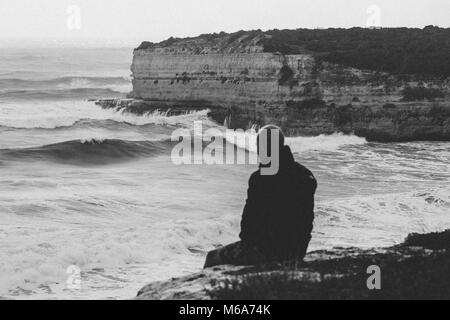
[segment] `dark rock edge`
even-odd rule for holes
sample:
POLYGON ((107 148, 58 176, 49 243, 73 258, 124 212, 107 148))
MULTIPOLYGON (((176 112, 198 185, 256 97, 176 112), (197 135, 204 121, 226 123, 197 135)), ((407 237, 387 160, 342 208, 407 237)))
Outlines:
POLYGON ((282 299, 286 300, 347 299, 393 299, 397 300, 410 299, 450 299, 450 230, 438 233, 422 234, 410 234, 402 244, 387 248, 360 249, 356 248, 336 248, 331 251, 317 251, 309 253, 303 263, 276 264, 256 267, 222 266, 204 270, 198 273, 183 277, 149 284, 140 290, 136 299, 141 300, 216 300, 253 300, 257 299, 268 300, 282 299), (382 290, 368 290, 367 281, 371 274, 367 272, 368 266, 380 266, 382 290))

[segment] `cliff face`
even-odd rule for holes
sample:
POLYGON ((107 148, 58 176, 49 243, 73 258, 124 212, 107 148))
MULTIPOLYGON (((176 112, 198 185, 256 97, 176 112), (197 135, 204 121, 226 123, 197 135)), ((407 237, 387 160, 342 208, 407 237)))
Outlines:
POLYGON ((270 37, 259 32, 240 35, 220 35, 210 39, 206 37, 183 39, 174 39, 158 44, 143 43, 135 52, 131 69, 133 74, 133 88, 132 97, 141 101, 140 108, 145 104, 147 109, 178 107, 192 108, 207 107, 212 110, 211 116, 220 123, 226 122, 232 128, 248 128, 255 124, 275 123, 281 126, 289 135, 314 135, 339 131, 347 133, 354 132, 371 140, 393 141, 416 140, 450 140, 450 81, 435 78, 401 77, 377 72, 360 70, 322 61, 312 54, 297 54, 287 55, 275 52, 265 52, 264 43, 270 37), (408 87, 434 93, 432 97, 422 102, 423 97, 405 97, 404 89, 408 87))

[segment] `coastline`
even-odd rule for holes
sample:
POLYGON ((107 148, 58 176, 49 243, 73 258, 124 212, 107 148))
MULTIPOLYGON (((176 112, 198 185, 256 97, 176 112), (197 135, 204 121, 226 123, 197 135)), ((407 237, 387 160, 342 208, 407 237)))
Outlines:
MULTIPOLYGON (((391 44, 386 50, 394 50, 386 59, 395 59, 390 68, 381 68, 371 63, 371 56, 376 54, 369 45, 360 51, 352 47, 345 47, 348 56, 358 55, 360 64, 355 64, 337 49, 321 30, 241 31, 233 34, 221 33, 188 38, 174 38, 158 43, 143 42, 133 53, 133 61, 131 66, 133 91, 127 96, 131 99, 120 103, 122 110, 137 114, 155 110, 166 111, 175 114, 201 109, 209 109, 211 118, 220 124, 226 123, 230 129, 244 129, 271 124, 279 125, 288 136, 314 136, 339 132, 356 135, 377 142, 438 141, 450 141, 450 79, 445 68, 426 67, 414 52, 402 51, 399 57, 393 54, 404 30, 394 29, 397 40, 383 30, 370 30, 356 29, 335 33, 336 39, 347 39, 359 34, 368 37, 377 35, 391 44), (303 41, 301 35, 307 35, 323 46, 322 51, 316 48, 305 49, 312 44, 303 41), (406 68, 395 68, 403 59, 416 62, 406 68)), ((431 30, 415 30, 411 37, 420 42, 424 33, 431 30)), ((103 108, 117 108, 117 102, 99 102, 103 108)), ((444 29, 433 29, 437 36, 449 32, 444 29)), ((445 65, 446 57, 442 56, 441 64, 445 65)), ((360 41, 357 36, 354 41, 360 41)))

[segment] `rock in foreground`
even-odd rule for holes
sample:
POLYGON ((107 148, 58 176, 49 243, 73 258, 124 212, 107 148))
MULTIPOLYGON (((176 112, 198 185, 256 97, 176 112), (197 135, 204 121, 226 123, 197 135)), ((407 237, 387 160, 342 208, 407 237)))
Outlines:
POLYGON ((352 248, 344 249, 340 248, 332 251, 318 251, 310 253, 301 265, 274 265, 262 267, 248 267, 224 266, 208 269, 190 276, 150 284, 139 291, 137 299, 147 300, 172 299, 204 300, 215 299, 275 299, 450 299, 450 230, 440 233, 422 235, 414 234, 409 236, 404 243, 390 248, 366 250, 352 248), (374 265, 381 268, 381 290, 368 290, 367 281, 371 274, 367 274, 367 268, 374 265))

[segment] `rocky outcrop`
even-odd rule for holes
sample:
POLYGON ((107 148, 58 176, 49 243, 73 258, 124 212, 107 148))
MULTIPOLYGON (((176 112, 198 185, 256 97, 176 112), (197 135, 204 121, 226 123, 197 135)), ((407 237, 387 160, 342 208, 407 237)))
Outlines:
POLYGON ((450 229, 446 232, 422 235, 410 235, 403 244, 389 248, 366 250, 351 248, 346 249, 338 248, 331 251, 319 251, 308 254, 304 263, 297 265, 288 264, 259 267, 250 267, 222 266, 213 268, 185 277, 149 284, 139 291, 137 298, 142 300, 177 299, 240 299, 244 300, 253 299, 450 299, 450 293, 450 229), (374 273, 372 265, 378 267, 381 274, 381 290, 369 290, 367 286, 368 278, 374 273))
POLYGON ((188 111, 210 110, 209 116, 220 124, 224 124, 233 129, 248 129, 255 125, 259 126, 269 123, 280 125, 288 136, 312 136, 340 132, 348 134, 352 133, 364 137, 369 141, 388 142, 402 142, 418 140, 441 141, 450 141, 450 106, 445 103, 403 102, 369 105, 358 103, 344 105, 328 104, 315 100, 309 101, 287 102, 281 105, 273 105, 269 107, 257 106, 247 108, 236 105, 229 107, 224 107, 208 100, 186 100, 162 101, 131 99, 106 99, 95 102, 102 107, 141 115, 158 110, 166 112, 168 116, 184 114, 188 111))
MULTIPOLYGON (((373 71, 356 69, 324 61, 316 55, 307 52, 296 54, 283 54, 279 52, 268 52, 266 43, 271 36, 259 31, 232 34, 204 35, 196 38, 170 39, 159 44, 145 43, 135 50, 131 69, 133 74, 133 91, 129 96, 138 102, 126 102, 128 111, 135 112, 150 111, 156 109, 175 110, 209 108, 214 119, 220 123, 226 122, 229 127, 246 129, 254 125, 273 123, 279 125, 290 135, 316 135, 338 132, 353 133, 378 141, 441 140, 450 140, 450 79, 412 76, 398 76, 373 71)), ((116 102, 101 104, 105 107, 115 107, 116 102)))

